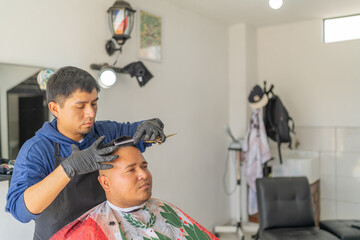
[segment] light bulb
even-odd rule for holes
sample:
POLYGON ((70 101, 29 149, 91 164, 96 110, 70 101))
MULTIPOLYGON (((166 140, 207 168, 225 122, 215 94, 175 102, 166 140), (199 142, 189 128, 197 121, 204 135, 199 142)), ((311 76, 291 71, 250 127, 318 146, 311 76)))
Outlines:
POLYGON ((276 9, 277 9, 281 8, 283 4, 283 0, 269 0, 269 4, 271 8, 276 9))
POLYGON ((99 73, 99 76, 98 81, 100 86, 104 88, 108 88, 114 85, 116 81, 117 80, 115 71, 113 69, 109 68, 104 68, 106 69, 102 69, 99 73))

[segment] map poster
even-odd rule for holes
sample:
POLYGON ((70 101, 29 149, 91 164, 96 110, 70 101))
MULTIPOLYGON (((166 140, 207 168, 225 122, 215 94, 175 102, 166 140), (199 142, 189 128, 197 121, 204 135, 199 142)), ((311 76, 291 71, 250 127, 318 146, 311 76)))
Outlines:
POLYGON ((161 55, 161 40, 162 34, 161 30, 162 30, 161 26, 162 22, 161 17, 148 13, 144 11, 140 10, 140 44, 139 57, 146 59, 157 61, 161 61, 162 56, 161 55))

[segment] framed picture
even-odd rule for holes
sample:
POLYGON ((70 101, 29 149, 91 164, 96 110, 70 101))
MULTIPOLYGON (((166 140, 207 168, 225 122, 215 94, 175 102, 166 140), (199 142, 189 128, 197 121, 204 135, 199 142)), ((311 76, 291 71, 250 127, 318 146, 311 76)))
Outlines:
POLYGON ((139 19, 140 17, 140 26, 139 28, 140 32, 139 37, 140 35, 140 40, 139 57, 144 59, 156 61, 161 61, 162 57, 162 21, 161 17, 151 14, 140 9, 139 19))

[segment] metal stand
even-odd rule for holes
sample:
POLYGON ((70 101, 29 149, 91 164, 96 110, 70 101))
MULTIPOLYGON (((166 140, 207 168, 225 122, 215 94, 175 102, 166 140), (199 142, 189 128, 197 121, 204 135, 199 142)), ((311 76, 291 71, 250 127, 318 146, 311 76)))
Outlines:
MULTIPOLYGON (((233 225, 225 226, 215 226, 214 230, 215 234, 217 237, 222 233, 236 233, 239 237, 242 240, 245 238, 242 226, 242 219, 241 215, 242 213, 241 208, 242 210, 241 199, 241 170, 242 166, 241 155, 241 145, 237 143, 232 143, 228 149, 229 153, 233 152, 235 153, 236 163, 236 192, 235 190, 237 200, 236 217, 236 222, 235 226, 233 225)), ((229 156, 230 158, 230 153, 229 156)))

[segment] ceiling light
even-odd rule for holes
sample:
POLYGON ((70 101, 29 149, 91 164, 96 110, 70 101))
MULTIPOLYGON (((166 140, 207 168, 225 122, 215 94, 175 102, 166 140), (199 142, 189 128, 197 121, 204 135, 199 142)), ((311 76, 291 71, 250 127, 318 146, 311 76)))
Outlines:
POLYGON ((281 8, 283 4, 283 0, 269 0, 269 4, 271 8, 276 9, 277 9, 281 8))

